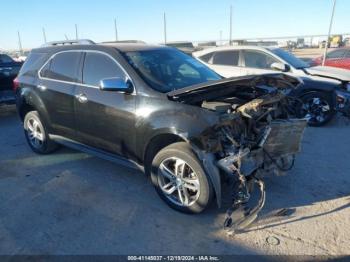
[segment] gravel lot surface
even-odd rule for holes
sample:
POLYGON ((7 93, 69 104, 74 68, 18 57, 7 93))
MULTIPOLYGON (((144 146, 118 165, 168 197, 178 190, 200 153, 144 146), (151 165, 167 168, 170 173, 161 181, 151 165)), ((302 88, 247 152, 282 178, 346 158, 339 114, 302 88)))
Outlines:
POLYGON ((214 205, 204 214, 194 216, 181 214, 168 208, 159 198, 147 178, 140 172, 122 167, 110 162, 96 158, 86 154, 63 148, 51 155, 41 157, 31 152, 25 141, 21 125, 13 107, 0 108, 0 254, 191 254, 267 254, 288 255, 292 254, 315 255, 350 255, 350 124, 341 116, 324 128, 308 128, 305 134, 302 153, 298 155, 295 168, 285 176, 266 179, 267 195, 266 205, 258 221, 243 233, 233 236, 229 236, 221 229, 225 210, 218 210, 214 205), (283 208, 290 208, 286 215, 279 216, 274 215, 283 208))

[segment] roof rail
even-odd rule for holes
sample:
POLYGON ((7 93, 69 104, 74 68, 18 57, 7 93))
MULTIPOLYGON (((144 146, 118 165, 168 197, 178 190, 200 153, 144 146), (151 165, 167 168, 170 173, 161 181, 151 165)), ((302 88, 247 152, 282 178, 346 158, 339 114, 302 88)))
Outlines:
POLYGON ((62 45, 72 45, 76 44, 85 45, 92 45, 96 43, 91 40, 87 39, 79 39, 77 40, 73 40, 55 41, 49 42, 42 45, 41 47, 57 46, 62 45))
POLYGON ((129 43, 134 43, 145 44, 147 43, 141 40, 120 40, 118 41, 106 41, 101 43, 104 44, 111 44, 124 43, 128 44, 129 43))

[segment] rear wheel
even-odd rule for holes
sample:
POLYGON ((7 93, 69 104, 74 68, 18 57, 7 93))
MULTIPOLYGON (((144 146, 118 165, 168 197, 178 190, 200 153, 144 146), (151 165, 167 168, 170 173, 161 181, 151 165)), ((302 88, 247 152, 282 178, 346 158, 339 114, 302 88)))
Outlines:
POLYGON ((53 152, 59 146, 55 142, 50 139, 37 111, 32 111, 27 113, 24 119, 24 130, 26 139, 30 147, 35 153, 42 154, 47 154, 53 152))
POLYGON ((333 103, 330 96, 324 93, 320 92, 315 92, 304 95, 302 98, 301 96, 302 103, 300 111, 301 117, 306 118, 310 126, 323 126, 331 120, 334 115, 333 103))
POLYGON ((193 152, 188 144, 184 142, 180 142, 178 143, 172 144, 161 150, 155 157, 152 163, 151 175, 153 183, 157 192, 166 203, 173 208, 182 212, 189 213, 199 213, 205 210, 211 202, 213 195, 213 189, 209 179, 203 169, 200 162, 193 152))

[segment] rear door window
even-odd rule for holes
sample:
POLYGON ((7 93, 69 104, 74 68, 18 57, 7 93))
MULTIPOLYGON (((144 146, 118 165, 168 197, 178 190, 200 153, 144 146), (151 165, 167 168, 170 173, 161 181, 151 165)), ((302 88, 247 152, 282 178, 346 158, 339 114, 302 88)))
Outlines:
POLYGON ((339 59, 343 58, 346 52, 346 50, 345 50, 339 49, 341 50, 336 50, 328 53, 327 55, 327 59, 339 59))
POLYGON ((271 64, 275 62, 279 62, 276 59, 269 55, 262 52, 251 50, 244 50, 243 53, 245 63, 245 67, 252 68, 267 69, 271 69, 271 64))
POLYGON ((239 51, 237 50, 231 51, 233 50, 228 50, 230 51, 223 51, 215 52, 213 58, 213 62, 211 62, 215 65, 221 65, 234 66, 238 66, 239 58, 239 51))
POLYGON ((124 72, 111 57, 101 53, 91 52, 87 52, 86 54, 83 71, 83 83, 87 85, 98 87, 100 85, 100 81, 104 79, 111 78, 119 77, 121 78, 125 78, 125 74, 124 72))
POLYGON ((69 82, 78 82, 78 73, 81 56, 81 52, 62 52, 64 53, 59 53, 52 58, 44 67, 41 71, 41 76, 52 79, 57 80, 69 82))

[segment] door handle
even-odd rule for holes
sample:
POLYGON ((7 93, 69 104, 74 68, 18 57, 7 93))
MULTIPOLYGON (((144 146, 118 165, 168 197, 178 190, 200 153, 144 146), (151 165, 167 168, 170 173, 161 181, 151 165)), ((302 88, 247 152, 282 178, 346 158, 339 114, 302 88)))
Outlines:
POLYGON ((81 103, 85 103, 89 100, 88 99, 85 94, 78 94, 80 95, 76 95, 77 100, 81 103))
POLYGON ((45 86, 41 85, 37 85, 37 88, 42 91, 44 91, 48 88, 45 86))

